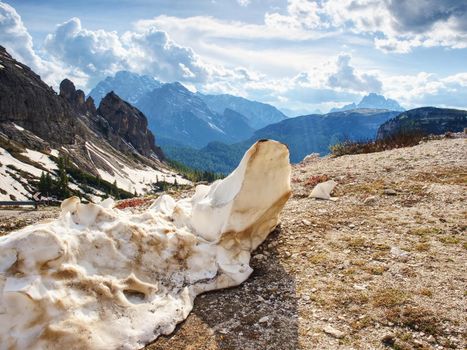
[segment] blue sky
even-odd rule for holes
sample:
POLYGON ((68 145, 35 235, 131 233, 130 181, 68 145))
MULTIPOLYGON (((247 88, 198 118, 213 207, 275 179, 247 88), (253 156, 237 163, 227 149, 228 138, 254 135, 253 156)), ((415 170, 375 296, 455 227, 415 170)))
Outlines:
POLYGON ((467 108, 467 0, 234 0, 139 0, 109 1, 11 0, 0 2, 0 43, 16 57, 38 71, 45 80, 55 87, 63 77, 68 77, 87 92, 101 79, 123 69, 149 75, 166 82, 180 81, 191 89, 211 93, 230 93, 274 104, 292 114, 310 113, 317 109, 325 111, 332 107, 357 101, 368 92, 377 92, 397 100, 406 108, 428 105, 467 108))

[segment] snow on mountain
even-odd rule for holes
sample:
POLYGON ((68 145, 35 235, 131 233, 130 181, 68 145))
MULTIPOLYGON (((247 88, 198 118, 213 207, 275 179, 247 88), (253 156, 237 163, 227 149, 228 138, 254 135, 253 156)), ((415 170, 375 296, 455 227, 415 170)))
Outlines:
POLYGON ((156 88, 160 87, 162 83, 153 78, 146 75, 141 75, 127 71, 119 71, 113 77, 109 76, 95 86, 89 94, 94 100, 97 105, 109 92, 113 91, 121 98, 129 103, 134 104, 146 93, 151 91, 156 88))

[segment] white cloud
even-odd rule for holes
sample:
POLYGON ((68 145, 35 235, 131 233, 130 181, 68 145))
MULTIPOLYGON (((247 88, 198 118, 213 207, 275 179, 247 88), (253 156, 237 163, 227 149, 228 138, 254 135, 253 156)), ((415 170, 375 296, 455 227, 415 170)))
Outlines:
POLYGON ((406 0, 400 1, 382 0, 328 0, 323 2, 322 6, 319 11, 324 18, 328 18, 331 25, 338 28, 344 28, 358 34, 364 33, 373 35, 380 34, 374 38, 376 47, 386 52, 408 53, 414 47, 422 46, 429 47, 440 46, 454 48, 467 48, 467 30, 466 21, 467 5, 466 1, 452 0, 439 1, 435 0, 406 0))
POLYGON ((443 77, 425 72, 421 72, 415 75, 408 75, 392 76, 384 78, 383 83, 385 95, 397 100, 403 105, 411 108, 428 105, 434 106, 460 108, 464 109, 467 108, 467 72, 459 73, 443 77))
POLYGON ((35 70, 42 66, 42 61, 38 55, 34 52, 32 38, 29 34, 20 17, 13 7, 5 3, 0 2, 0 43, 10 51, 10 53, 20 60, 29 63, 35 70))
POLYGON ((304 30, 317 28, 324 25, 319 15, 319 7, 318 2, 306 0, 288 0, 287 15, 282 15, 278 13, 266 13, 265 18, 265 23, 268 28, 279 28, 283 30, 304 30))
POLYGON ((103 30, 92 31, 83 29, 79 18, 73 18, 57 26, 55 31, 47 36, 44 43, 44 48, 48 54, 68 65, 80 69, 88 75, 97 74, 104 74, 127 67, 126 58, 127 53, 121 42, 117 32, 107 32, 103 30))
POLYGON ((244 7, 248 6, 251 2, 251 0, 238 0, 236 1, 240 4, 239 5, 244 7))
POLYGON ((44 59, 34 50, 32 38, 15 9, 6 3, 0 2, 0 42, 14 58, 28 65, 32 70, 41 75, 43 79, 53 86, 57 86, 63 77, 67 76, 71 78, 79 84, 83 83, 88 79, 80 70, 75 68, 69 69, 65 68, 61 63, 54 60, 48 60, 44 59))
POLYGON ((374 75, 366 73, 356 73, 354 68, 350 64, 351 56, 347 54, 342 54, 338 56, 337 63, 337 70, 329 76, 327 82, 331 88, 338 88, 347 90, 360 92, 364 91, 369 92, 380 92, 381 90, 382 84, 378 77, 374 75))

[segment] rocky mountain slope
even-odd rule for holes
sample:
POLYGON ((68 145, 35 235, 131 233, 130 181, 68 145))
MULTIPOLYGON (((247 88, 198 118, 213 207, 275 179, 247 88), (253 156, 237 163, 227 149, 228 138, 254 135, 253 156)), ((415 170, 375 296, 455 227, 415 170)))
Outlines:
POLYGON ((108 77, 102 81, 88 94, 98 102, 109 92, 113 91, 123 99, 138 107, 149 119, 149 127, 155 132, 162 142, 161 144, 173 146, 179 144, 196 148, 201 148, 213 141, 221 141, 227 143, 232 143, 244 140, 251 136, 254 130, 285 119, 285 115, 270 105, 230 95, 206 95, 199 93, 193 93, 178 82, 163 84, 152 78, 125 71, 120 71, 113 77, 108 77))
POLYGON ((358 104, 352 103, 344 106, 340 108, 332 108, 329 113, 351 110, 360 108, 375 109, 380 109, 396 111, 404 111, 404 108, 400 106, 398 102, 392 99, 387 99, 383 96, 375 93, 370 93, 362 98, 362 99, 358 104))
POLYGON ((393 136, 397 134, 406 133, 418 133, 424 135, 432 134, 437 135, 443 134, 447 132, 459 132, 467 128, 467 111, 462 110, 428 107, 423 107, 410 110, 403 113, 394 118, 387 121, 379 127, 376 138, 381 139, 393 136))
MULTIPOLYGON (((67 159, 67 171, 72 173, 70 187, 77 194, 82 194, 92 199, 106 194, 102 191, 117 187, 127 193, 143 193, 151 189, 153 183, 163 179, 173 183, 177 177, 163 162, 163 155, 160 149, 154 145, 154 135, 146 128, 147 122, 143 114, 123 101, 116 94, 111 94, 104 99, 97 110, 91 97, 85 98, 84 92, 75 88, 72 82, 66 79, 60 84, 60 94, 57 94, 26 66, 15 60, 1 47, 0 60, 0 195, 2 199, 24 199, 30 197, 37 188, 35 183, 44 171, 56 178, 59 159, 67 159)), ((178 177, 178 184, 185 181, 178 177)))
MULTIPOLYGON (((292 168, 293 197, 288 201, 282 213, 281 224, 253 254, 252 266, 254 271, 251 277, 239 287, 208 293, 196 299, 193 313, 169 336, 161 338, 145 348, 149 350, 220 349, 270 350, 309 349, 337 350, 358 349, 465 349, 465 291, 467 287, 467 242, 465 232, 467 225, 465 208, 467 167, 464 160, 467 149, 466 139, 443 139, 425 142, 417 146, 376 153, 329 158, 312 157, 292 168), (307 198, 315 183, 333 178, 338 184, 333 193, 335 201, 321 201, 307 198)), ((23 221, 21 216, 0 213, 0 230, 3 235, 32 221, 23 221)), ((191 196, 191 191, 179 193, 181 197, 191 196)), ((42 215, 49 218, 54 215, 47 210, 42 215)))
POLYGON ((197 95, 214 111, 221 114, 223 113, 225 109, 230 109, 244 115, 253 129, 259 129, 264 127, 267 125, 279 122, 288 118, 284 114, 274 107, 268 104, 250 100, 240 97, 227 94, 215 95, 207 95, 199 93, 197 95))

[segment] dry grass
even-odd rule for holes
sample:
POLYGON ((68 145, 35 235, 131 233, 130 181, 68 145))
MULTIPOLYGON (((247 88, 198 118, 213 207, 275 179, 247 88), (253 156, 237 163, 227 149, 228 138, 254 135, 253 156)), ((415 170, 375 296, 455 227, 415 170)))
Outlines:
POLYGON ((381 288, 373 292, 371 297, 373 305, 377 307, 383 307, 390 308, 396 306, 401 305, 407 302, 408 298, 408 294, 404 291, 396 288, 389 287, 387 288, 381 288))
POLYGON ((331 154, 336 157, 345 155, 362 154, 380 152, 396 148, 414 146, 424 139, 425 135, 417 132, 415 133, 402 133, 379 140, 355 141, 345 141, 334 145, 330 147, 331 154))
POLYGON ((388 321, 403 327, 406 327, 410 329, 432 335, 440 335, 443 331, 441 321, 437 315, 436 315, 429 309, 417 306, 406 306, 402 307, 397 307, 388 309, 385 315, 388 321))

